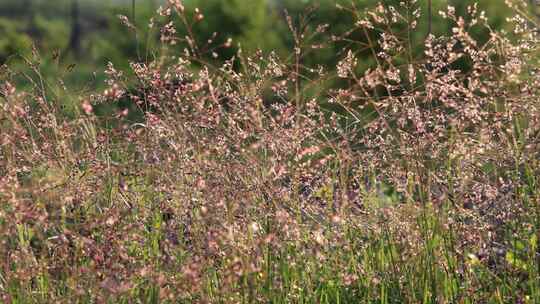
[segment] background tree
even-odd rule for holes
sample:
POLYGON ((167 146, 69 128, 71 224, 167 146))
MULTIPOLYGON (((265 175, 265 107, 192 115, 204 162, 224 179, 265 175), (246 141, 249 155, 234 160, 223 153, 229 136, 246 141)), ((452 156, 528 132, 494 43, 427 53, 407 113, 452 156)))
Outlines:
POLYGON ((78 0, 71 0, 71 31, 69 43, 68 47, 72 51, 76 58, 80 58, 81 54, 81 27, 79 18, 79 4, 78 0))

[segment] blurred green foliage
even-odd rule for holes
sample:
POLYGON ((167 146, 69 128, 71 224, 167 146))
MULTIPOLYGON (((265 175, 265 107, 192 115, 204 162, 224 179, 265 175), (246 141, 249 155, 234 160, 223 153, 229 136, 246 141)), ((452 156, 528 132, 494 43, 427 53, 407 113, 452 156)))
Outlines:
MULTIPOLYGON (((127 66, 129 60, 143 60, 155 52, 160 33, 149 31, 148 22, 163 1, 157 0, 136 0, 134 12, 131 0, 78 0, 78 12, 77 21, 80 26, 80 55, 69 48, 74 22, 72 6, 75 0, 1 0, 0 5, 0 63, 16 63, 23 57, 28 57, 34 42, 43 59, 40 66, 45 72, 62 71, 65 83, 93 87, 102 85, 102 76, 99 72, 109 61, 121 68, 127 66), (136 34, 121 23, 117 15, 126 15, 137 28, 136 34)), ((274 51, 281 56, 293 60, 295 40, 287 21, 286 15, 290 16, 292 25, 300 31, 305 28, 307 34, 305 44, 323 44, 324 48, 309 52, 302 59, 304 64, 311 66, 318 64, 329 67, 335 66, 345 48, 352 47, 345 42, 334 43, 328 39, 331 35, 347 31, 355 20, 350 12, 336 9, 336 4, 349 8, 353 2, 358 14, 363 15, 365 7, 373 7, 379 0, 319 0, 315 1, 293 0, 185 0, 188 16, 193 17, 193 11, 197 6, 204 15, 204 20, 194 23, 193 31, 202 45, 215 34, 214 44, 224 43, 229 38, 233 39, 233 48, 215 50, 221 59, 233 56, 240 46, 249 53, 259 48, 266 52, 274 51), (309 34, 315 32, 318 24, 328 24, 330 34, 310 38, 309 34)), ((475 2, 462 0, 433 0, 433 16, 432 29, 434 33, 448 32, 450 26, 447 21, 439 17, 437 12, 451 5, 455 6, 458 14, 465 14, 467 6, 475 2)), ((502 0, 479 0, 479 7, 487 12, 493 28, 500 29, 506 17, 511 13, 502 0)), ((427 15, 424 14, 412 38, 418 46, 417 50, 422 52, 422 42, 428 31, 427 15)), ((427 9, 427 1, 418 1, 425 13, 427 9)), ((477 38, 487 37, 486 32, 477 32, 477 38)), ((364 39, 361 33, 353 33, 355 39, 364 39)), ((211 51, 207 53, 209 60, 213 60, 211 51)), ((394 3, 398 6, 399 0, 386 0, 394 3)), ((179 34, 184 34, 180 25, 179 34)), ((182 24, 175 18, 176 25, 182 24)), ((365 66, 371 64, 366 60, 365 66)))

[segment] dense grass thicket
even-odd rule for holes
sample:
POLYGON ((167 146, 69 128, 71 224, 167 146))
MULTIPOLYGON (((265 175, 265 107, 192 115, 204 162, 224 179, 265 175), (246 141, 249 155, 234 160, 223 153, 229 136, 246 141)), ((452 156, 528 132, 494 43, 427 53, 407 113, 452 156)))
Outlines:
MULTIPOLYGON (((161 45, 146 52, 146 59, 129 63, 130 69, 120 70, 111 63, 106 69, 106 90, 78 96, 63 85, 62 79, 47 81, 40 70, 40 56, 36 50, 26 58, 26 69, 2 66, 0 80, 0 300, 7 303, 540 303, 540 188, 540 107, 539 36, 535 19, 525 1, 505 1, 515 16, 507 20, 510 31, 493 30, 485 13, 472 3, 466 16, 459 16, 451 5, 429 18, 444 18, 450 25, 447 33, 418 33, 416 26, 428 18, 417 0, 408 0, 394 6, 380 4, 367 11, 353 3, 335 8, 355 21, 340 35, 326 33, 330 25, 310 23, 308 17, 286 16, 295 46, 287 57, 261 52, 238 52, 219 66, 204 59, 219 49, 230 48, 234 40, 198 45, 194 30, 204 19, 204 11, 186 9, 179 0, 170 0, 149 23, 161 36, 161 45), (336 43, 347 46, 336 56, 336 67, 306 64, 305 57, 336 43), (184 24, 181 31, 170 21, 184 24), (24 90, 15 85, 25 81, 24 90)), ((127 17, 121 17, 126 27, 135 27, 127 17)))

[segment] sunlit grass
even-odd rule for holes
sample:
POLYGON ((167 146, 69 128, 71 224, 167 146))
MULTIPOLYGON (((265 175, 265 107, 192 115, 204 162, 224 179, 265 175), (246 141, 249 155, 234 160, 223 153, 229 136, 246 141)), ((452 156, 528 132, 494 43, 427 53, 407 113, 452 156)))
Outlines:
MULTIPOLYGON (((380 6, 366 16, 346 7, 358 20, 353 29, 366 34, 358 44, 368 48, 373 69, 360 73, 355 51, 345 52, 334 72, 303 66, 302 53, 313 48, 302 37, 326 35, 322 26, 312 32, 289 25, 297 40, 294 54, 285 60, 274 54, 237 54, 237 58, 217 67, 200 59, 194 37, 176 37, 166 9, 155 21, 165 44, 187 43, 181 59, 167 52, 150 62, 132 62, 128 71, 108 65, 106 87, 73 93, 61 85, 62 73, 54 81, 29 59, 25 68, 7 67, 0 88, 0 295, 5 303, 531 303, 540 301, 540 281, 538 185, 538 72, 531 54, 536 53, 537 38, 527 24, 516 21, 521 32, 508 34, 491 31, 492 40, 480 44, 466 33, 481 14, 472 8, 466 21, 446 10, 456 29, 446 35, 426 39, 424 57, 414 58, 408 50, 410 41, 395 30, 414 30, 415 16, 399 19, 416 7, 407 1, 396 10, 380 6)), ((190 26, 180 2, 170 1, 170 9, 190 26)))

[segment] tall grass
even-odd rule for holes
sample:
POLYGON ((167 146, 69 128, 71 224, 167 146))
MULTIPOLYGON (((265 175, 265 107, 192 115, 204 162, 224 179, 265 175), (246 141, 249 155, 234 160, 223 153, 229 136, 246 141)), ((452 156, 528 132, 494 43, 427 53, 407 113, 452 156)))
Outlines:
MULTIPOLYGON (((218 66, 203 59, 215 49, 199 45, 191 29, 204 19, 203 11, 186 11, 181 2, 170 0, 151 23, 161 36, 162 50, 150 61, 130 63, 131 70, 119 71, 110 63, 106 91, 80 96, 80 107, 67 111, 63 91, 42 79, 37 61, 28 60, 31 72, 24 75, 33 89, 20 91, 12 84, 19 73, 3 67, 0 103, 0 295, 4 303, 513 303, 537 303, 540 299, 538 236, 539 227, 538 188, 539 82, 537 61, 538 33, 524 2, 509 3, 516 14, 509 22, 513 32, 498 32, 489 27, 486 16, 472 4, 468 16, 457 16, 452 6, 439 14, 451 24, 451 33, 431 34, 421 42, 412 38, 422 14, 416 1, 405 1, 396 7, 380 5, 365 13, 354 4, 336 9, 349 11, 357 21, 346 34, 327 34, 328 26, 297 24, 292 16, 287 19, 296 42, 290 58, 283 59, 272 53, 239 54, 218 66), (310 43, 324 37, 350 42, 337 67, 305 67, 302 58, 319 47, 310 43), (179 38, 171 19, 174 14, 187 29, 188 36, 179 38), (490 36, 481 42, 468 33, 480 27, 490 36), (371 69, 362 72, 357 65, 360 59, 376 63, 371 69), (106 112, 103 105, 114 105, 118 111, 106 112), (186 48, 180 54, 173 51, 178 45, 186 48)), ((216 47, 231 47, 230 40, 216 38, 216 47)))

